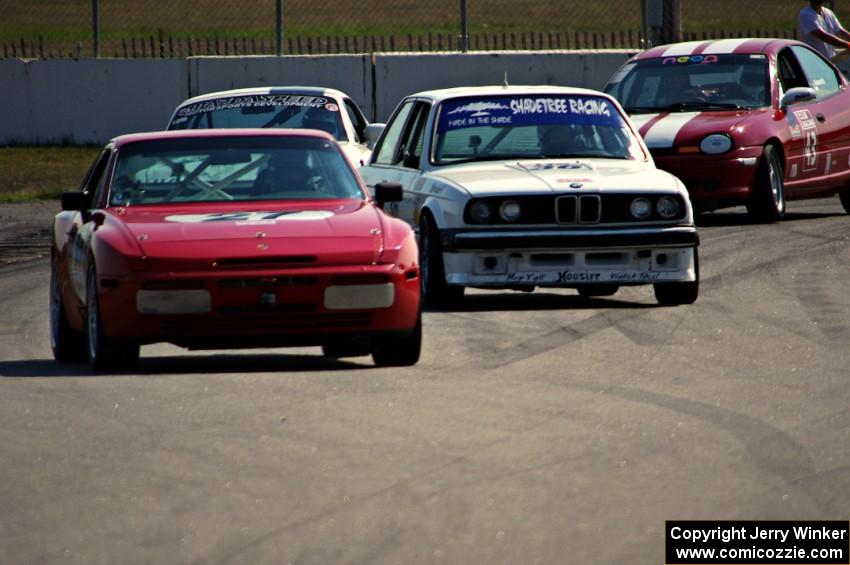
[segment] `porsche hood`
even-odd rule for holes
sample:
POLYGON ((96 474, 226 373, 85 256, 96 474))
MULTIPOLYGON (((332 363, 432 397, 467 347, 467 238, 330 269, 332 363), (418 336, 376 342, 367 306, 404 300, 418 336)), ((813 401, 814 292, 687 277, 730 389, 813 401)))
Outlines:
POLYGON ((124 208, 117 214, 149 260, 160 267, 174 270, 199 269, 224 266, 254 268, 281 266, 371 264, 377 260, 383 246, 382 223, 378 213, 372 206, 358 203, 329 207, 304 208, 254 207, 228 205, 227 209, 207 207, 179 208, 150 207, 124 208))

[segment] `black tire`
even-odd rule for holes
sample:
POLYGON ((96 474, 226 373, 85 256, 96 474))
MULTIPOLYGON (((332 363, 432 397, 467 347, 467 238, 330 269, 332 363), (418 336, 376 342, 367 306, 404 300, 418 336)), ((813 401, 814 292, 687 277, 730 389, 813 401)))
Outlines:
POLYGON ((138 361, 140 348, 138 344, 114 339, 104 336, 101 321, 96 272, 92 261, 88 272, 86 288, 86 320, 89 363, 93 371, 120 371, 133 368, 138 361))
POLYGON ((362 342, 349 339, 336 339, 322 345, 322 351, 324 356, 335 359, 349 357, 367 356, 371 353, 369 342, 365 339, 362 342))
POLYGON ((653 286, 656 299, 659 304, 663 306, 674 306, 694 303, 698 299, 700 274, 698 249, 694 247, 694 264, 696 277, 694 281, 684 282, 662 283, 655 283, 653 286))
POLYGON ((747 206, 748 213, 757 221, 765 223, 775 222, 784 218, 786 205, 784 187, 784 173, 780 157, 774 146, 768 144, 763 150, 755 180, 753 195, 747 206))
POLYGON ((84 333, 73 329, 68 322, 64 303, 62 299, 60 283, 59 266, 54 260, 51 267, 49 306, 50 339, 52 352, 55 360, 60 363, 84 362, 87 358, 87 347, 84 333))
POLYGON ((608 283, 600 283, 598 284, 590 284, 577 287, 577 290, 580 296, 587 298, 611 296, 615 294, 619 289, 619 285, 608 283))
POLYGON ((413 331, 402 337, 397 336, 377 338, 372 343, 372 357, 375 365, 380 367, 397 366, 410 366, 416 364, 420 358, 422 334, 422 318, 420 312, 417 317, 417 321, 413 331))
POLYGON ((846 213, 850 213, 850 189, 846 190, 838 194, 841 204, 846 213))
POLYGON ((438 230, 433 220, 429 214, 424 214, 420 223, 419 240, 421 299, 424 306, 435 307, 450 305, 458 302, 462 299, 464 292, 464 286, 446 284, 442 251, 442 247, 438 230))

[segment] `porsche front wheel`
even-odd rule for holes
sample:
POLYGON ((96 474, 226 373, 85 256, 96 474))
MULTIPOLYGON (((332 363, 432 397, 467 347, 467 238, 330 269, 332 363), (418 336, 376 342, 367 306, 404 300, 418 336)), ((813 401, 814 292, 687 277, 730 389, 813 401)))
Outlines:
POLYGON ((402 336, 388 336, 374 339, 372 350, 372 357, 375 364, 380 367, 397 366, 411 366, 418 362, 421 350, 422 328, 421 311, 417 317, 416 324, 412 331, 402 336))
POLYGON ((125 370, 131 368, 138 362, 140 346, 136 343, 121 341, 105 336, 103 331, 96 272, 93 263, 88 272, 86 290, 86 319, 89 363, 94 371, 125 370))
POLYGON ((748 213, 759 222, 775 222, 784 218, 785 210, 784 173, 781 160, 775 147, 771 145, 764 146, 757 173, 752 197, 747 206, 748 213))
POLYGON ((465 287, 457 285, 450 285, 446 283, 445 270, 439 232, 431 216, 426 214, 420 223, 419 240, 420 266, 421 298, 424 305, 433 307, 447 305, 462 299, 465 287))
POLYGON ((58 262, 54 260, 51 266, 49 308, 49 317, 51 348, 55 360, 60 363, 81 362, 86 360, 86 344, 83 332, 72 329, 66 316, 61 289, 61 279, 58 262))

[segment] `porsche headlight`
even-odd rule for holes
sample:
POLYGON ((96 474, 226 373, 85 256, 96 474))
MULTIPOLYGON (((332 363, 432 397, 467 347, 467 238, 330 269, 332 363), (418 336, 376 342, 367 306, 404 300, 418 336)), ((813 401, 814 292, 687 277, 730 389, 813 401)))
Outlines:
POLYGON ((489 204, 483 200, 473 203, 469 210, 469 216, 473 222, 482 224, 487 223, 492 220, 493 211, 489 204))
POLYGON ((507 222, 516 222, 519 218, 521 214, 521 206, 516 200, 506 200, 500 205, 499 214, 502 219, 507 222))
POLYGON ((653 207, 651 202, 648 198, 642 197, 638 197, 633 200, 630 206, 630 210, 631 214, 635 219, 642 220, 648 219, 652 215, 653 207))
POLYGON ((656 205, 656 210, 660 216, 666 219, 671 219, 676 217, 680 214, 681 206, 679 201, 676 197, 670 196, 662 196, 658 201, 656 205))
POLYGON ((702 139, 699 146, 700 149, 703 153, 712 155, 725 153, 732 148, 732 140, 727 134, 710 134, 702 139))

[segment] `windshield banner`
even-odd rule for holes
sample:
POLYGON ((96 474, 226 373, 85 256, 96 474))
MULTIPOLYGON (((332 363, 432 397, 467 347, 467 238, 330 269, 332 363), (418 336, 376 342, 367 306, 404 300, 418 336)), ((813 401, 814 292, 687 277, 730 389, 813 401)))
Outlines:
MULTIPOLYGON (((277 107, 290 106, 309 108, 323 108, 329 102, 326 98, 314 96, 296 95, 268 94, 270 95, 253 95, 221 98, 188 105, 178 110, 177 116, 185 117, 217 110, 243 108, 277 107)), ((325 108, 332 111, 332 108, 325 108)))
POLYGON ((569 124, 579 124, 617 127, 622 124, 622 119, 613 104, 604 98, 592 96, 506 96, 474 99, 466 99, 450 100, 443 103, 438 125, 438 133, 459 129, 487 126, 562 125, 569 124))

